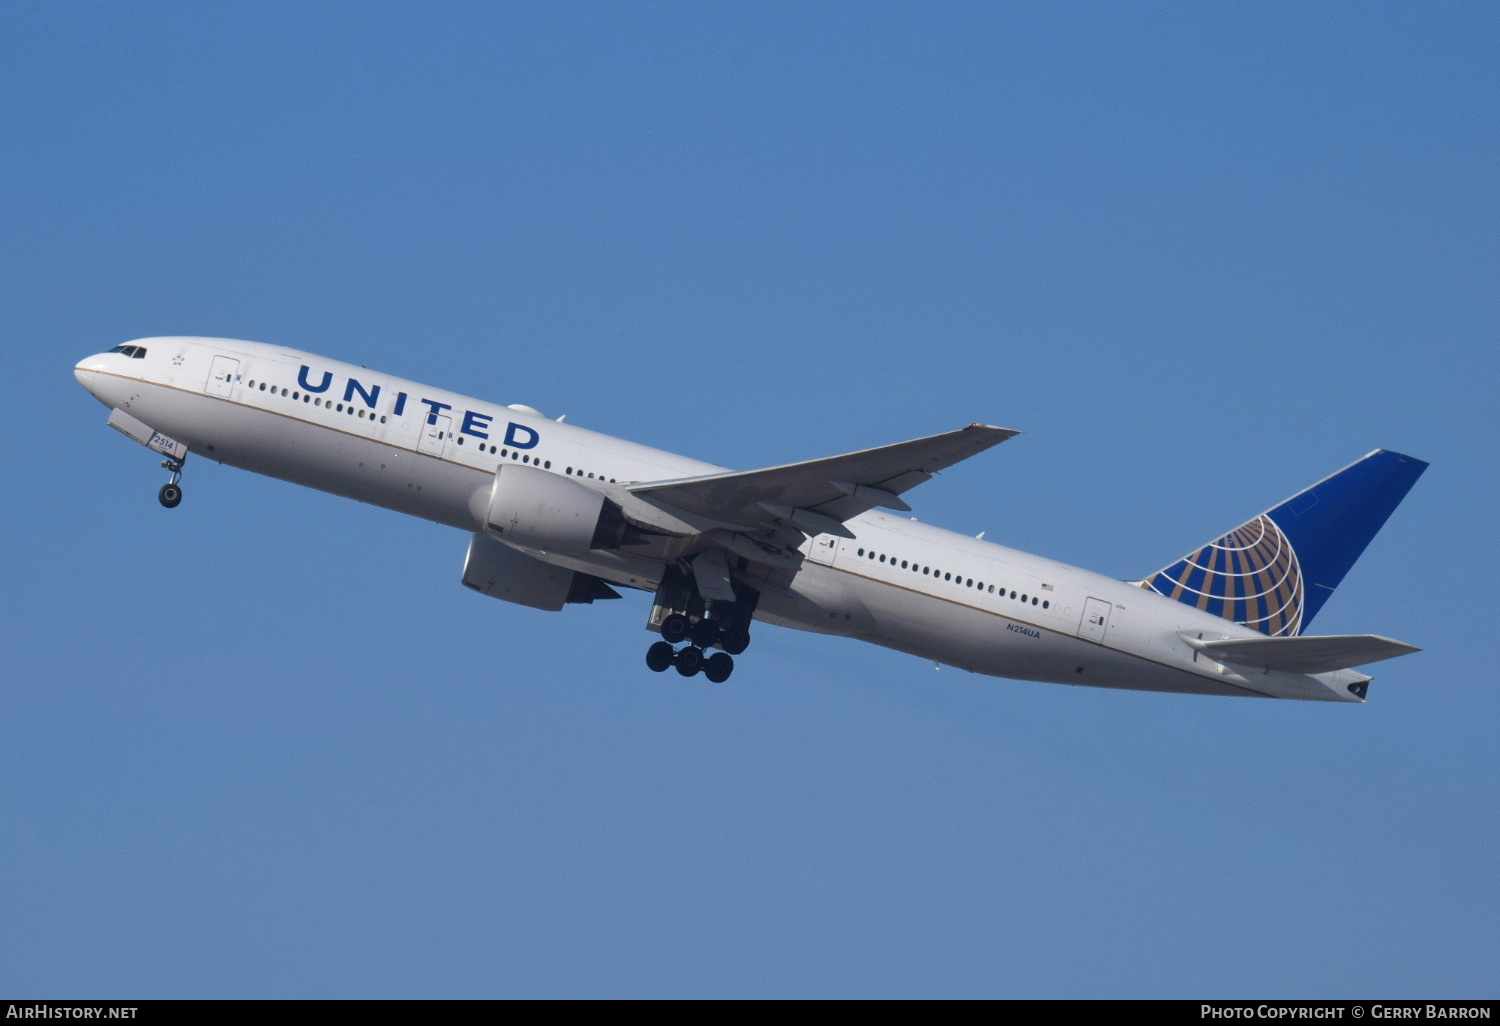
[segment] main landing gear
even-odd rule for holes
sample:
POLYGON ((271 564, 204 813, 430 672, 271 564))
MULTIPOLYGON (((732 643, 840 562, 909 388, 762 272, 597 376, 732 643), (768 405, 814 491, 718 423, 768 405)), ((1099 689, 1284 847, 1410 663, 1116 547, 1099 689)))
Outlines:
POLYGON ((649 647, 646 657, 647 667, 660 673, 674 666, 683 677, 692 677, 701 672, 712 683, 724 683, 734 670, 734 661, 730 654, 720 651, 709 656, 697 642, 675 650, 671 642, 659 641, 649 647))
POLYGON ((172 475, 169 482, 161 487, 158 493, 158 498, 161 505, 169 509, 174 508, 182 501, 183 491, 180 485, 185 456, 181 458, 169 458, 162 464, 162 468, 170 470, 172 475))
POLYGON ((736 583, 734 601, 704 600, 690 577, 673 567, 667 572, 659 588, 648 626, 660 632, 662 639, 649 647, 646 658, 648 668, 659 673, 673 666, 683 677, 693 677, 701 672, 712 683, 723 683, 735 669, 733 656, 742 653, 750 643, 748 627, 759 593, 736 583), (723 650, 708 655, 708 650, 716 647, 723 650), (689 643, 679 649, 675 646, 685 641, 689 643))

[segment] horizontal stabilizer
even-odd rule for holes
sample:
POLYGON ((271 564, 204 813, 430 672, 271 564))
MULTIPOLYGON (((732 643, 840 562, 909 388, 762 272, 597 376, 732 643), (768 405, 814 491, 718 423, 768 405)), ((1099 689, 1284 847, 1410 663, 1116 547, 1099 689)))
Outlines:
POLYGON ((1419 651, 1417 647, 1377 635, 1335 635, 1325 636, 1270 637, 1207 641, 1184 637, 1187 644, 1214 660, 1267 669, 1312 674, 1350 668, 1419 651))

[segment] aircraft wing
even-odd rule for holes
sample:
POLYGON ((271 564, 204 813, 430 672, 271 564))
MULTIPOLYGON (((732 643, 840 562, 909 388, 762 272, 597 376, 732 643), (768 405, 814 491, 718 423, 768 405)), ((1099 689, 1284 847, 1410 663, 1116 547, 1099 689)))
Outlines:
POLYGON ((944 469, 1017 435, 1018 431, 974 423, 960 430, 847 454, 770 468, 632 485, 629 491, 649 501, 658 501, 691 514, 748 528, 771 530, 784 523, 807 535, 831 533, 852 538, 843 522, 877 506, 905 511, 911 509, 899 496, 944 469))
POLYGON ((1185 638, 1189 645, 1213 659, 1262 668, 1312 674, 1350 668, 1419 651, 1417 647, 1380 636, 1370 635, 1335 635, 1255 638, 1209 641, 1185 638))

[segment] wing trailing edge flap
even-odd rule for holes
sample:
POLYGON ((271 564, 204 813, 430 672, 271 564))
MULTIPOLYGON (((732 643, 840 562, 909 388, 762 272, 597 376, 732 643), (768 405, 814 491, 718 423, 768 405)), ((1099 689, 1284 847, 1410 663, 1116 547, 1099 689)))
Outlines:
POLYGON ((1184 640, 1193 648, 1214 660, 1259 668, 1309 674, 1321 673, 1350 668, 1419 651, 1418 647, 1377 635, 1333 635, 1254 638, 1206 641, 1184 635, 1184 640))
POLYGON ((959 430, 852 453, 770 468, 632 485, 627 491, 643 500, 664 505, 689 516, 719 522, 749 533, 772 533, 782 524, 806 534, 832 533, 850 537, 842 523, 877 506, 903 511, 911 509, 900 497, 902 493, 931 478, 933 474, 1015 436, 1019 431, 974 423, 959 430))

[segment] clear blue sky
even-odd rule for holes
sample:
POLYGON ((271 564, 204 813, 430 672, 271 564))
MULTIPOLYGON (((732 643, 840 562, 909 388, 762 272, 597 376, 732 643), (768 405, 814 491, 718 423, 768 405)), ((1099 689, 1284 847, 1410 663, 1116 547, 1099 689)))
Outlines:
POLYGON ((1500 11, 1494 4, 82 4, 0 5, 0 319, 8 352, 0 703, 0 994, 22 996, 1495 996, 1500 959, 1500 797, 1495 650, 1500 11), (644 670, 646 596, 547 615, 484 599, 460 587, 461 533, 196 460, 176 512, 155 503, 164 474, 71 378, 75 360, 132 338, 166 333, 236 336, 301 347, 745 469, 881 444, 984 420, 1027 433, 925 485, 914 497, 922 519, 1127 578, 1149 572, 1375 447, 1414 453, 1433 466, 1318 618, 1317 631, 1386 633, 1427 650, 1381 666, 1364 708, 1123 693, 980 678, 872 647, 764 627, 727 686, 644 670))

